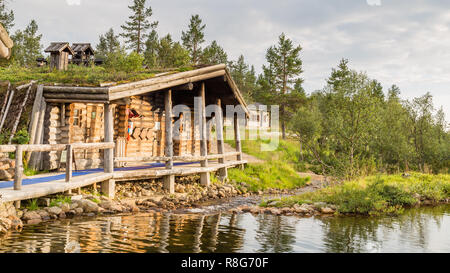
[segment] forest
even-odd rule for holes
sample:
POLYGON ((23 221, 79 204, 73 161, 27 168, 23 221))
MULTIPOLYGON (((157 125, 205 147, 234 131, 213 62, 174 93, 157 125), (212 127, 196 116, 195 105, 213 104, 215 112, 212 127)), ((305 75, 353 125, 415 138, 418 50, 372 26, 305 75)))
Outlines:
MULTIPOLYGON (((216 40, 206 45, 206 24, 198 14, 191 16, 186 26, 181 26, 181 41, 175 41, 172 34, 162 34, 158 32, 159 22, 152 20, 153 12, 147 0, 131 0, 129 8, 129 19, 122 24, 120 30, 110 29, 99 35, 96 45, 96 58, 104 60, 103 66, 85 68, 87 74, 101 73, 108 74, 132 73, 141 74, 157 71, 180 69, 223 63, 227 64, 236 83, 248 104, 256 102, 268 105, 280 104, 280 129, 282 138, 294 141, 299 146, 296 164, 301 171, 309 171, 347 179, 379 173, 399 173, 413 171, 428 173, 448 173, 450 164, 450 132, 443 108, 435 109, 432 95, 424 91, 424 95, 410 100, 402 99, 402 91, 394 84, 387 90, 383 89, 382 84, 365 73, 352 69, 350 61, 344 57, 336 62, 336 67, 332 69, 324 87, 320 90, 304 90, 302 46, 293 42, 286 33, 280 33, 278 40, 265 53, 266 62, 261 68, 261 73, 257 74, 255 67, 247 62, 243 54, 236 60, 230 60, 226 51, 216 40)), ((36 21, 32 20, 24 30, 14 29, 14 11, 9 8, 5 0, 0 0, 0 21, 10 34, 15 44, 11 60, 0 62, 0 72, 4 75, 16 74, 20 71, 31 73, 36 70, 36 59, 43 56, 42 36, 36 21)), ((69 73, 78 72, 77 68, 69 68, 69 73)))

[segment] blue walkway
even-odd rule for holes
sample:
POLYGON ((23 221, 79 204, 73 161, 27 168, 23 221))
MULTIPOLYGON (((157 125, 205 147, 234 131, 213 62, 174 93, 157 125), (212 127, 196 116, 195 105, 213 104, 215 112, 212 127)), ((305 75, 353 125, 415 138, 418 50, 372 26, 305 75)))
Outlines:
MULTIPOLYGON (((57 175, 35 178, 23 179, 22 185, 29 185, 42 183, 65 179, 65 174, 61 174, 57 175)), ((150 163, 143 166, 127 167, 119 168, 115 168, 114 171, 129 171, 149 169, 156 168, 164 167, 166 163, 150 163)), ((96 168, 98 169, 93 169, 77 171, 73 171, 72 176, 74 177, 91 174, 98 173, 102 173, 105 171, 101 168, 96 168)), ((12 188, 14 185, 14 181, 2 181, 0 184, 0 189, 5 188, 12 188)), ((189 162, 187 163, 174 163, 174 166, 179 166, 195 164, 200 162, 189 162)))

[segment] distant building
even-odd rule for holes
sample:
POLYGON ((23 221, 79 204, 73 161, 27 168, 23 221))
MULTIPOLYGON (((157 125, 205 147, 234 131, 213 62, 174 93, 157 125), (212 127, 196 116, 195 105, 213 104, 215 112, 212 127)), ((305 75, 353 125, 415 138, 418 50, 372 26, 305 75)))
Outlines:
POLYGON ((58 70, 67 70, 69 61, 69 55, 74 55, 74 52, 70 46, 69 43, 65 42, 53 42, 50 46, 45 49, 45 53, 50 53, 50 67, 51 69, 55 68, 58 70))
POLYGON ((72 58, 71 63, 75 64, 80 65, 82 64, 86 66, 90 63, 94 61, 94 55, 95 53, 90 43, 75 43, 73 44, 72 45, 72 49, 75 53, 72 58))
POLYGON ((36 59, 37 67, 42 67, 47 65, 48 63, 48 61, 44 58, 38 58, 36 59))
POLYGON ((247 122, 247 128, 250 129, 269 129, 270 127, 270 115, 267 109, 267 107, 260 103, 255 103, 253 104, 248 106, 250 117, 247 122))
MULTIPOLYGON (((268 110, 267 111, 267 107, 260 103, 255 103, 253 104, 248 106, 249 113, 249 117, 246 121, 246 128, 249 129, 270 129, 270 114, 268 110)), ((226 119, 224 123, 225 126, 232 126, 233 122, 232 118, 226 117, 226 119)))

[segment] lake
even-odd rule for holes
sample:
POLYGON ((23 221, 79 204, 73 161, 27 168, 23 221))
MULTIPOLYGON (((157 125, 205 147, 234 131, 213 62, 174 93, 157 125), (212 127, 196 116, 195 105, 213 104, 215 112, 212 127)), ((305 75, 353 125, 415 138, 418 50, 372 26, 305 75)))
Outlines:
POLYGON ((284 216, 241 214, 231 214, 203 209, 196 209, 179 213, 143 213, 132 215, 101 216, 94 218, 81 218, 52 222, 31 226, 26 226, 22 232, 12 232, 0 239, 0 252, 20 252, 35 253, 66 252, 77 248, 82 252, 174 252, 178 253, 191 252, 242 252, 246 253, 287 252, 450 252, 450 205, 407 210, 403 215, 392 217, 321 217, 303 218, 292 216, 284 216))

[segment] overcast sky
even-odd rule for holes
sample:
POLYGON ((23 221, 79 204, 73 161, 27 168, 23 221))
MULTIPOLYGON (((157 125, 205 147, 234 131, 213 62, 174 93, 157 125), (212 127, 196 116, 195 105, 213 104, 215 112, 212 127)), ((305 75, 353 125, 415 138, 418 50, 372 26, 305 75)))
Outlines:
MULTIPOLYGON (((159 21, 158 31, 160 35, 172 34, 175 39, 180 39, 181 31, 185 29, 192 14, 199 14, 207 25, 206 32, 207 43, 215 39, 224 47, 231 59, 235 59, 243 53, 248 63, 253 64, 259 73, 265 61, 265 50, 277 41, 277 37, 283 32, 296 43, 304 47, 301 55, 304 65, 305 89, 309 92, 322 88, 332 68, 336 66, 341 58, 349 59, 351 68, 366 71, 370 77, 379 80, 386 89, 393 84, 397 84, 401 89, 403 97, 408 99, 422 95, 428 91, 433 95, 436 107, 443 106, 448 118, 450 118, 450 0, 242 0, 153 0, 148 2, 153 9, 154 19, 159 21)), ((129 14, 127 6, 131 4, 132 0, 7 0, 16 15, 16 28, 24 28, 33 17, 37 22, 43 37, 44 47, 51 41, 84 42, 98 43, 98 34, 104 33, 112 26, 117 33, 129 14)))

